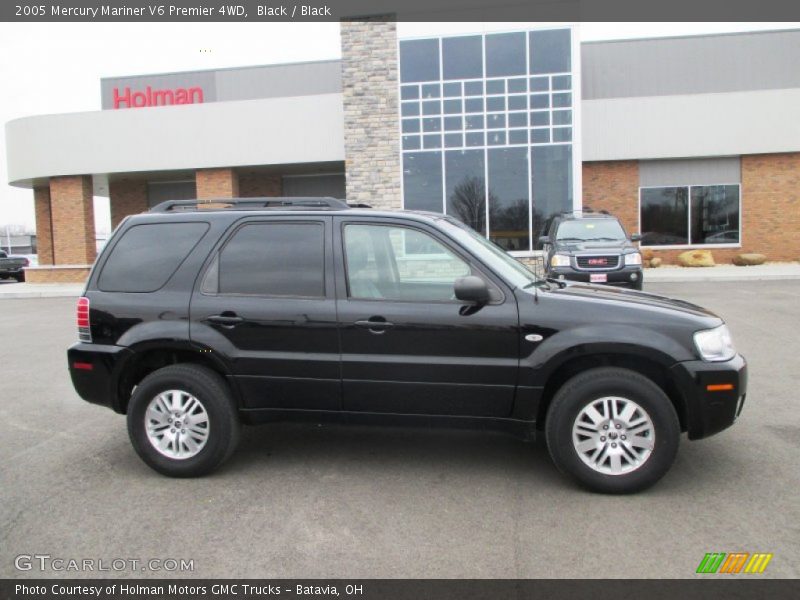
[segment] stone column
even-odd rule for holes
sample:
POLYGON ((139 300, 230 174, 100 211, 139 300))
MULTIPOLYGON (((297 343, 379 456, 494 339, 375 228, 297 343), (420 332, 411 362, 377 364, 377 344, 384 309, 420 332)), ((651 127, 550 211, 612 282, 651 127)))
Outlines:
POLYGON ((239 180, 237 172, 232 168, 217 168, 213 169, 204 169, 196 171, 196 186, 198 199, 209 200, 224 198, 234 198, 239 197, 239 180))
POLYGON ((398 67, 396 23, 385 18, 378 17, 367 19, 341 22, 342 78, 344 112, 346 184, 348 202, 362 202, 381 209, 401 209, 398 98, 398 67))
POLYGON ((109 194, 111 221, 112 230, 116 228, 121 221, 127 216, 148 211, 148 189, 146 180, 130 179, 124 179, 110 182, 109 194))

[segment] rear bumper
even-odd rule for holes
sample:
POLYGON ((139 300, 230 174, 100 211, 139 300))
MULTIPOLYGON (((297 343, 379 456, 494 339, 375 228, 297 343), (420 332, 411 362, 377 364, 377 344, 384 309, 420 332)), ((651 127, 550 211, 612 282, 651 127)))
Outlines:
POLYGON ((737 354, 733 359, 723 362, 688 361, 678 363, 671 368, 687 404, 688 439, 699 439, 713 435, 733 425, 743 408, 747 390, 747 365, 743 356, 737 354))
POLYGON ((130 352, 127 348, 119 346, 80 343, 76 343, 67 350, 68 366, 73 385, 80 397, 88 402, 105 406, 111 408, 117 412, 123 412, 118 402, 117 381, 118 366, 129 356, 130 352))
POLYGON ((563 276, 566 280, 589 283, 598 283, 591 281, 591 275, 606 275, 607 281, 599 284, 604 284, 618 286, 634 286, 641 282, 643 278, 643 271, 641 266, 624 266, 622 268, 610 271, 588 271, 578 270, 572 267, 555 267, 551 268, 551 272, 554 277, 558 278, 563 276))

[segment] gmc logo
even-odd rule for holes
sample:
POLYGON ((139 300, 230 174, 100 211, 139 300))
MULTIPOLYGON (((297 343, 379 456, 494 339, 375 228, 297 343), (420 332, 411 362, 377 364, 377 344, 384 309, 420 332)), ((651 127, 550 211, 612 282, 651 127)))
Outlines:
POLYGON ((607 265, 607 259, 605 258, 591 258, 587 261, 589 265, 601 266, 602 265, 607 265))
POLYGON ((203 89, 198 87, 167 89, 158 89, 154 90, 151 86, 147 86, 144 91, 133 91, 127 86, 121 94, 119 88, 113 88, 113 109, 146 107, 203 103, 203 89))

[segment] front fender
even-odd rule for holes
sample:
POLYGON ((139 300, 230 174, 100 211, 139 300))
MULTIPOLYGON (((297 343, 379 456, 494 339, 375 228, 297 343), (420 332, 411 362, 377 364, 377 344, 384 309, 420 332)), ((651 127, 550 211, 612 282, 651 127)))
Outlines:
POLYGON ((691 352, 676 340, 655 330, 626 325, 590 324, 550 333, 538 344, 533 345, 523 340, 523 349, 520 362, 520 383, 527 387, 544 387, 550 376, 561 366, 570 360, 584 356, 610 354, 644 358, 659 364, 665 368, 669 368, 677 362, 696 358, 691 352), (525 345, 532 346, 526 354, 525 345))

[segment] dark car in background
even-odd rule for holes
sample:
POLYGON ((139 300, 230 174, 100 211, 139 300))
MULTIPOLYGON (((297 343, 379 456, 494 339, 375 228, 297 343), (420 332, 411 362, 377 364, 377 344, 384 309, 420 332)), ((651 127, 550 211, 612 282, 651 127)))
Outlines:
POLYGON ((13 278, 20 282, 25 281, 25 274, 24 269, 29 266, 30 261, 25 256, 19 256, 9 255, 4 251, 0 250, 0 279, 6 279, 13 278))
POLYGON ((639 235, 629 236, 617 218, 609 214, 588 212, 577 214, 566 214, 555 217, 547 224, 539 242, 544 252, 546 277, 589 283, 629 287, 641 291, 643 284, 642 256, 633 242, 641 240, 639 235))

